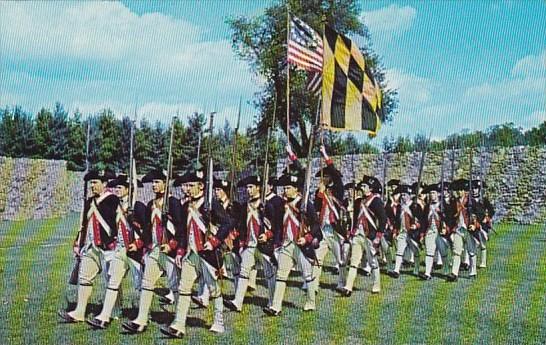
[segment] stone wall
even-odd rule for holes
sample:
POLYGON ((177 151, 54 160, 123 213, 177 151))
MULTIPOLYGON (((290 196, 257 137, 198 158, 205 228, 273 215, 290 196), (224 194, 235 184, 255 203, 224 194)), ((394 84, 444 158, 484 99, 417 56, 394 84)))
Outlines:
MULTIPOLYGON (((484 175, 488 186, 486 194, 497 208, 496 220, 529 224, 530 223, 546 223, 546 148, 530 147, 515 147, 511 148, 490 148, 476 149, 472 150, 473 166, 473 178, 478 178, 480 173, 484 175)), ((65 161, 0 158, 0 220, 43 218, 57 216, 70 212, 80 212, 83 193, 82 172, 67 171, 65 161)), ((383 171, 386 170, 386 180, 397 178, 408 184, 417 180, 421 152, 413 152, 404 154, 379 154, 351 155, 340 157, 333 157, 336 166, 342 173, 345 184, 355 178, 358 182, 364 174, 376 176, 383 182, 383 171)), ((426 157, 423 173, 423 183, 439 182, 443 164, 446 180, 469 177, 470 149, 439 152, 429 152, 426 157)), ((147 184, 144 189, 139 190, 138 199, 142 201, 150 200, 152 196, 151 186, 147 184)), ((313 159, 313 173, 317 172, 321 163, 319 159, 313 159)), ((277 163, 278 175, 284 168, 287 163, 283 160, 277 163)))

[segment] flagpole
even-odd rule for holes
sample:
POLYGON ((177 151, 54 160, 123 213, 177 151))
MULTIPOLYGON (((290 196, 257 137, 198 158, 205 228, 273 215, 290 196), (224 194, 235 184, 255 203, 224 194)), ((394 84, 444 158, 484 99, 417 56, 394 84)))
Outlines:
POLYGON ((290 147, 290 139, 289 135, 290 129, 290 64, 288 60, 288 47, 290 35, 290 20, 289 1, 287 1, 287 41, 286 39, 287 45, 287 69, 286 92, 286 102, 287 106, 286 111, 287 111, 286 116, 287 120, 286 127, 287 143, 290 147))

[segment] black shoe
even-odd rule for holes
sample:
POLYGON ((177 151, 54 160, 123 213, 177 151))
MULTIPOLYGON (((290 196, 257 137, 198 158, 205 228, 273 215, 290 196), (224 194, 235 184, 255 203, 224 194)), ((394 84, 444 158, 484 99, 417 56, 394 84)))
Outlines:
POLYGON ((59 316, 63 319, 65 323, 78 323, 84 321, 82 320, 78 320, 69 315, 67 311, 65 310, 59 310, 58 313, 59 316))
POLYGON ((477 275, 475 274, 473 275, 469 275, 469 277, 467 278, 472 279, 476 279, 477 277, 477 275))
POLYGON ((468 271, 470 268, 469 264, 463 263, 462 263, 460 267, 461 270, 464 271, 468 271))
POLYGON ((265 307, 263 308, 264 314, 265 312, 268 316, 272 316, 274 317, 279 316, 281 312, 275 310, 270 307, 265 307))
POLYGON ((160 332, 165 335, 171 338, 179 338, 179 339, 184 337, 184 332, 177 330, 169 326, 168 327, 164 326, 163 325, 160 329, 160 332))
POLYGON ((200 308, 208 308, 208 305, 205 305, 201 299, 202 298, 200 298, 196 296, 191 296, 191 300, 200 308))
POLYGON ((420 276, 419 277, 423 280, 430 280, 432 279, 431 276, 427 275, 423 273, 422 273, 418 275, 420 276))
POLYGON ((342 292, 346 289, 343 287, 337 287, 336 286, 335 291, 339 293, 344 293, 342 292))
POLYGON ((458 280, 458 276, 457 276, 452 273, 447 276, 447 281, 450 282, 454 282, 458 280))
POLYGON ((224 306, 225 306, 232 311, 241 312, 233 302, 233 301, 225 299, 223 301, 224 306))
POLYGON ((167 297, 168 296, 160 296, 159 299, 159 303, 162 305, 173 305, 175 302, 175 300, 167 297))
POLYGON ((108 321, 100 320, 95 317, 85 320, 93 329, 105 329, 110 325, 110 321, 108 321))
POLYGON ((340 296, 346 297, 350 297, 352 293, 353 292, 345 288, 341 288, 338 292, 342 295, 340 296))
POLYGON ((391 277, 397 279, 399 278, 400 274, 398 272, 394 271, 388 271, 387 274, 391 277))
POLYGON ((136 323, 132 321, 127 321, 122 323, 122 327, 128 332, 132 334, 141 333, 145 331, 147 327, 146 325, 141 325, 136 323))
POLYGON ((256 287, 250 286, 247 287, 248 292, 253 293, 255 290, 256 292, 256 287))

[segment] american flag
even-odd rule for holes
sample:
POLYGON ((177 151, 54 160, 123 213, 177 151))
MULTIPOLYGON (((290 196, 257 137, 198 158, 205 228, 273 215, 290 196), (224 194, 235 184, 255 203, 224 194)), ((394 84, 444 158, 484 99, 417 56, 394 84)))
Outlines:
POLYGON ((290 33, 288 43, 288 50, 287 59, 289 63, 293 64, 309 73, 307 89, 314 93, 318 93, 321 89, 323 57, 323 42, 321 36, 306 23, 296 17, 292 17, 290 21, 290 33))

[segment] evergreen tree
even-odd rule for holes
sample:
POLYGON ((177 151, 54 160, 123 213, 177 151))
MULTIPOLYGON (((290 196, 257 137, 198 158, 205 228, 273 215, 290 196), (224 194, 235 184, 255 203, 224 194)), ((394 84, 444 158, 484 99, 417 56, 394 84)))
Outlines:
POLYGON ((99 115, 97 119, 97 129, 98 131, 96 139, 97 139, 98 151, 96 164, 101 163, 106 168, 114 170, 119 170, 119 162, 118 160, 121 154, 121 139, 120 135, 121 131, 121 126, 119 120, 116 119, 114 113, 109 109, 104 109, 99 115))
POLYGON ((65 156, 68 145, 68 114, 60 103, 56 103, 53 115, 51 131, 52 144, 51 151, 52 151, 51 158, 56 159, 61 159, 65 156))
POLYGON ((68 123, 67 147, 63 157, 67 162, 68 169, 73 170, 85 170, 86 166, 85 165, 87 126, 81 122, 81 114, 77 109, 73 116, 69 118, 68 123))
POLYGON ((153 155, 153 131, 149 123, 146 119, 142 119, 139 127, 135 133, 135 157, 137 172, 140 174, 144 174, 148 172, 154 168, 154 163, 155 159, 153 155))
POLYGON ((35 132, 36 144, 35 151, 33 157, 37 158, 52 159, 54 155, 53 144, 53 115, 48 109, 42 108, 38 113, 35 119, 35 132))

